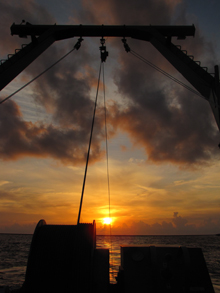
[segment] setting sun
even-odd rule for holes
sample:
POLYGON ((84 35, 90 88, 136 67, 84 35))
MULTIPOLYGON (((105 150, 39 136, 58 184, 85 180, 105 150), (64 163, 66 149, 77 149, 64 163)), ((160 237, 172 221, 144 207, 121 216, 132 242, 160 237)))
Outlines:
POLYGON ((103 219, 103 224, 104 224, 108 225, 112 223, 112 219, 108 217, 104 218, 103 219))

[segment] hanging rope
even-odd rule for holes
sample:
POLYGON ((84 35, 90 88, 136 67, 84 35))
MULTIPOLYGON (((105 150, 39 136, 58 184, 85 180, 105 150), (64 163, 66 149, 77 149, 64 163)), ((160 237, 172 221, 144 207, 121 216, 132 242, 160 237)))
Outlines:
MULTIPOLYGON (((105 130, 105 136, 106 152, 107 171, 107 180, 108 192, 109 208, 109 219, 111 219, 111 215, 110 202, 110 185, 109 168, 108 151, 108 141, 107 124, 107 113, 106 106, 105 89, 105 84, 104 67, 104 62, 103 64, 103 87, 104 103, 104 114, 105 130)), ((111 228, 111 223, 110 226, 111 228)))
POLYGON ((85 185, 86 181, 87 171, 89 159, 90 154, 90 150, 92 139, 93 130, 94 126, 95 117, 97 102, 98 94, 99 90, 99 86, 101 73, 101 64, 103 63, 100 63, 100 65, 98 81, 97 89, 95 103, 93 115, 92 124, 90 136, 89 145, 87 155, 86 165, 85 170, 83 183, 81 197, 79 210, 77 224, 81 223, 80 222, 81 211, 82 207, 84 192, 85 185))
POLYGON ((107 124, 107 109, 106 105, 105 88, 105 81, 104 66, 104 62, 103 65, 103 87, 104 105, 104 114, 105 132, 105 137, 106 153, 107 171, 107 182, 108 190, 109 208, 109 219, 111 219, 110 201, 110 182, 109 171, 108 148, 108 141, 107 124))
MULTIPOLYGON (((106 149, 106 153, 107 171, 107 182, 108 190, 109 208, 109 219, 111 219, 110 200, 110 185, 109 172, 108 153, 108 143, 107 124, 107 112, 106 107, 105 88, 105 83, 104 64, 105 61, 108 56, 108 52, 106 51, 105 40, 103 37, 100 40, 102 46, 100 48, 101 55, 101 59, 103 66, 103 87, 104 105, 104 113, 105 131, 105 135, 106 149)), ((110 225, 110 235, 111 233, 111 223, 110 225)))
POLYGON ((101 56, 101 60, 99 72, 98 82, 96 96, 94 110, 92 124, 90 136, 88 151, 87 156, 86 165, 85 170, 83 183, 81 197, 79 210, 77 224, 81 223, 80 222, 81 213, 83 200, 85 186, 87 173, 88 163, 89 162, 90 150, 92 139, 93 130, 95 118, 96 108, 97 104, 97 100, 98 96, 100 79, 101 73, 102 63, 106 61, 106 59, 108 56, 108 52, 106 51, 106 47, 104 46, 105 42, 105 39, 102 37, 100 40, 101 44, 100 51, 101 56))
MULTIPOLYGON (((105 133, 105 138, 106 152, 106 156, 107 180, 108 196, 109 216, 108 214, 110 221, 111 221, 111 202, 110 189, 110 185, 109 166, 109 158, 108 145, 108 141, 107 122, 107 109, 106 105, 105 88, 105 77, 104 66, 104 62, 103 65, 103 71, 102 69, 103 75, 103 87, 104 105, 104 115, 105 133)), ((110 232, 110 276, 111 274, 113 278, 114 277, 114 273, 113 269, 114 265, 114 259, 112 253, 113 253, 112 240, 111 222, 110 222, 109 226, 110 232)), ((110 279, 111 281, 111 278, 110 279)))
POLYGON ((67 53, 59 59, 46 69, 42 72, 27 83, 23 86, 21 87, 13 93, 4 99, 0 101, 0 105, 1 104, 19 92, 30 84, 41 76, 57 64, 75 50, 78 50, 80 48, 81 44, 81 42, 84 40, 81 38, 79 38, 73 49, 72 49, 67 53))

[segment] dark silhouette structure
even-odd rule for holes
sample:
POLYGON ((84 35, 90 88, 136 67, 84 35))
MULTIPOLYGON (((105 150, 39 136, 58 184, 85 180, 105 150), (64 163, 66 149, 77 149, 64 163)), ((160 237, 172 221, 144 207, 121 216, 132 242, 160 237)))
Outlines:
POLYGON ((107 292, 109 287, 109 249, 96 249, 96 228, 95 221, 91 224, 67 225, 47 225, 45 221, 41 219, 36 228, 33 236, 29 254, 26 272, 25 281, 20 291, 25 293, 74 292, 107 292))
POLYGON ((62 293, 77 292, 104 293, 110 292, 114 293, 121 292, 131 293, 136 292, 147 292, 152 293, 171 292, 175 293, 190 292, 196 292, 215 293, 212 285, 203 255, 200 248, 173 247, 171 246, 148 246, 144 247, 136 246, 121 246, 121 265, 119 269, 117 280, 117 284, 109 284, 109 249, 96 248, 96 235, 95 222, 91 224, 65 225, 47 225, 45 221, 41 219, 36 228, 33 237, 30 249, 26 272, 25 281, 19 293, 62 293))

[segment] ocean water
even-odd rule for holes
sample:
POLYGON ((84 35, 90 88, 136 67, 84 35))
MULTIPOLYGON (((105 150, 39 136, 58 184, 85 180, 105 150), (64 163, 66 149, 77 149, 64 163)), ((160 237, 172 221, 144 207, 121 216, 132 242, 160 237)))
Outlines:
MULTIPOLYGON (((153 245, 170 245, 192 247, 201 247, 206 261, 206 262, 215 292, 220 293, 220 237, 215 235, 201 236, 110 236, 101 236, 97 235, 97 248, 109 248, 110 252, 110 281, 114 284, 116 273, 120 264, 120 245, 146 245, 144 246, 153 245)), ((0 286, 9 286, 10 290, 12 290, 20 288, 24 281, 27 261, 32 235, 1 234, 0 235, 0 286)))

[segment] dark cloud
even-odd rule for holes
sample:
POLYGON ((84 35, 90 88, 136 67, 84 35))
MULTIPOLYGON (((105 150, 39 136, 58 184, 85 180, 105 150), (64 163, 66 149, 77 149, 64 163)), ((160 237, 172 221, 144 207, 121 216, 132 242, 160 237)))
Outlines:
POLYGON ((178 91, 179 97, 173 105, 162 92, 150 92, 146 90, 146 97, 132 105, 121 111, 115 108, 115 114, 113 122, 124 130, 128 132, 136 145, 143 145, 150 160, 156 162, 170 161, 174 163, 187 165, 194 164, 199 164, 209 160, 212 156, 218 152, 218 133, 213 124, 213 119, 208 103, 199 101, 198 98, 180 96, 182 92, 178 91))
POLYGON ((45 10, 42 6, 38 4, 33 0, 23 0, 19 1, 13 0, 9 2, 3 1, 0 2, 1 20, 0 19, 1 27, 0 36, 1 40, 0 49, 0 56, 3 57, 3 55, 12 54, 16 48, 20 48, 20 45, 25 42, 24 40, 10 36, 10 28, 13 23, 19 24, 24 20, 29 22, 33 24, 54 24, 56 19, 51 15, 49 11, 45 10), (9 50, 13 50, 10 53, 9 50))
MULTIPOLYGON (((26 156, 51 157, 60 160, 64 163, 84 163, 86 158, 89 135, 85 130, 69 128, 64 129, 50 125, 39 125, 24 121, 17 105, 12 101, 7 101, 7 103, 2 104, 0 108, 0 135, 1 139, 0 144, 0 155, 3 160, 17 159, 26 156)), ((91 157, 91 161, 95 160, 100 157, 101 153, 99 142, 94 140, 92 156, 91 157)))
POLYGON ((184 218, 183 218, 180 216, 178 216, 178 212, 174 212, 173 218, 173 222, 176 228, 180 229, 184 227, 184 225, 185 227, 188 221, 184 218))
POLYGON ((116 0, 110 1, 105 1, 97 0, 90 2, 82 0, 82 5, 84 9, 77 15, 78 21, 91 23, 102 24, 133 24, 131 25, 144 24, 146 25, 151 24, 166 24, 170 23, 172 15, 174 11, 175 7, 180 1, 178 0, 169 1, 169 0, 164 1, 164 0, 155 1, 151 0, 145 0, 129 1, 125 0, 117 1, 116 0))
POLYGON ((37 223, 25 224, 22 225, 17 223, 14 223, 14 224, 6 226, 1 226, 0 229, 0 233, 4 233, 21 234, 33 234, 36 227, 37 223))

